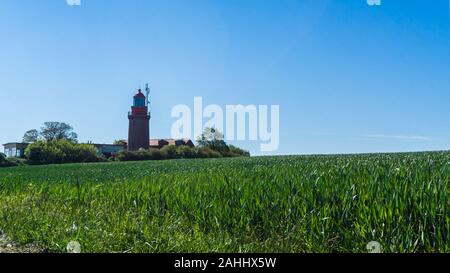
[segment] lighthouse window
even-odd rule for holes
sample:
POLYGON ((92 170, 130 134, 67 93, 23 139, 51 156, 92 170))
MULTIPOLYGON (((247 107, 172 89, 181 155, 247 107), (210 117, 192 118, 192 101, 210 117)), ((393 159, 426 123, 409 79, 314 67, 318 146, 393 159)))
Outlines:
POLYGON ((145 99, 143 98, 138 97, 134 98, 134 106, 139 107, 144 107, 145 105, 145 99))

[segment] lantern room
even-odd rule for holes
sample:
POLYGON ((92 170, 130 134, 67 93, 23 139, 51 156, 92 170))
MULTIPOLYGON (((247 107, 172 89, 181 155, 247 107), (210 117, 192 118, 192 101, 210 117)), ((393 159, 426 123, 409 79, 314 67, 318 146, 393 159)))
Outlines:
POLYGON ((133 106, 136 107, 146 107, 146 98, 144 94, 142 92, 140 88, 134 97, 134 101, 133 106))
POLYGON ((130 108, 132 108, 131 115, 139 115, 137 116, 143 115, 147 115, 148 113, 148 109, 146 99, 146 97, 142 92, 140 88, 137 93, 134 95, 133 100, 133 106, 130 108))

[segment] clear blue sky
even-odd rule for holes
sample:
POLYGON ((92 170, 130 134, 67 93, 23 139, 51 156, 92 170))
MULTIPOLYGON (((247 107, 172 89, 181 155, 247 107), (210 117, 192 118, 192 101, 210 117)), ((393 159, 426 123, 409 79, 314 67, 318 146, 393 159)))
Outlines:
MULTIPOLYGON (((107 143, 127 137, 127 115, 135 89, 149 80, 153 87, 151 137, 168 137, 174 120, 169 114, 175 104, 193 105, 193 96, 202 96, 205 104, 280 104, 280 147, 276 154, 383 152, 450 149, 450 21, 448 0, 382 0, 382 6, 372 7, 363 0, 266 0, 157 0, 81 0, 81 6, 69 7, 65 0, 0 0, 0 143, 19 141, 26 130, 40 127, 44 121, 62 121, 73 125, 81 140, 107 143)), ((235 142, 256 154, 260 154, 258 142, 235 142)))

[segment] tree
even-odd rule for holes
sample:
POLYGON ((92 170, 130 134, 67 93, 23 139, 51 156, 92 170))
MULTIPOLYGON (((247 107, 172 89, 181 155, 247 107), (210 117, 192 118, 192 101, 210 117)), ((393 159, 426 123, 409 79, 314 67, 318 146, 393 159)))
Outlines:
POLYGON ((215 157, 238 157, 242 156, 246 157, 251 156, 249 152, 239 148, 232 145, 228 145, 224 140, 224 136, 218 129, 206 127, 203 132, 202 135, 197 138, 197 142, 199 147, 199 153, 200 157, 204 157, 208 158, 215 157))
POLYGON ((26 143, 33 143, 37 141, 38 141, 39 136, 39 132, 37 130, 33 129, 26 132, 23 137, 23 142, 26 143))
POLYGON ((214 128, 209 127, 205 127, 203 133, 198 137, 197 141, 200 146, 205 146, 209 143, 215 141, 219 141, 224 139, 224 135, 218 130, 213 127, 214 128))
POLYGON ((127 146, 127 142, 124 140, 116 140, 112 143, 115 145, 120 145, 125 147, 127 146))
POLYGON ((39 133, 42 138, 47 141, 63 140, 67 140, 73 142, 77 142, 77 138, 78 138, 77 134, 73 131, 73 127, 68 124, 59 122, 45 122, 39 133))
POLYGON ((224 140, 224 135, 218 130, 214 128, 206 127, 203 132, 202 135, 197 138, 197 142, 200 148, 210 148, 210 149, 221 153, 222 154, 228 153, 229 152, 229 148, 225 141, 224 140))

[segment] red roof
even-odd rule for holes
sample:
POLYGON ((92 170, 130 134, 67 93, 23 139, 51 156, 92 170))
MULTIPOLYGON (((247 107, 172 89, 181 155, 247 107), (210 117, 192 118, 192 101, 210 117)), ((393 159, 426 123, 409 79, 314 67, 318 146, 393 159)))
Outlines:
MULTIPOLYGON (((161 148, 167 145, 172 145, 177 146, 177 142, 181 142, 184 143, 180 145, 185 145, 191 147, 195 147, 195 144, 188 138, 184 138, 182 139, 149 139, 149 144, 150 148, 161 148)), ((123 140, 127 145, 128 141, 127 140, 123 140)))
POLYGON ((138 97, 145 98, 145 96, 142 92, 140 88, 137 93, 136 93, 134 97, 138 97))

